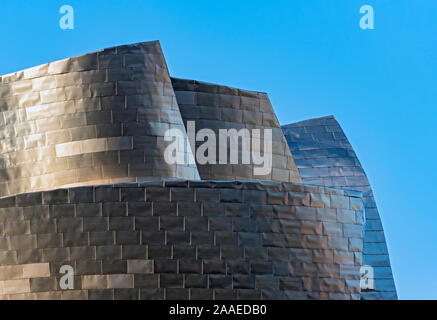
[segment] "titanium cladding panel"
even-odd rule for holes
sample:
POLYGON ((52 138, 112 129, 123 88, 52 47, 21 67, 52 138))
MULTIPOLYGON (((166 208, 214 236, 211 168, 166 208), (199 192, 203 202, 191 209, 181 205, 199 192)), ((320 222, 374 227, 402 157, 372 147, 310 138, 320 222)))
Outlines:
MULTIPOLYGON (((196 165, 168 165, 164 160, 164 150, 168 142, 164 142, 163 135, 168 128, 176 128, 185 131, 163 54, 158 41, 116 47, 58 61, 2 76, 0 87, 0 196, 67 186, 122 182, 133 182, 146 179, 167 178, 199 179, 196 165)), ((188 147, 188 157, 193 157, 188 147)))

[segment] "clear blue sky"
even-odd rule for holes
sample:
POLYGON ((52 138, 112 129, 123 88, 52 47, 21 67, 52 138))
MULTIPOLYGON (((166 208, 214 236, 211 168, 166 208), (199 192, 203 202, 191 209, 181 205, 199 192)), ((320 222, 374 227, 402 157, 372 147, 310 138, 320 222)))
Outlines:
POLYGON ((172 75, 267 92, 270 96, 281 124, 332 114, 338 119, 352 143, 371 181, 384 225, 399 297, 403 299, 437 299, 437 251, 435 247, 437 226, 436 124, 437 120, 437 0, 354 0, 214 1, 210 0, 196 1, 123 1, 119 0, 91 1, 45 1, 1 0, 0 5, 1 48, 0 53, 0 75, 47 62, 116 45, 160 39, 172 75), (365 4, 373 5, 375 12, 375 30, 362 31, 359 27, 359 8, 365 4), (65 4, 71 4, 75 11, 75 30, 59 29, 59 7, 65 4))

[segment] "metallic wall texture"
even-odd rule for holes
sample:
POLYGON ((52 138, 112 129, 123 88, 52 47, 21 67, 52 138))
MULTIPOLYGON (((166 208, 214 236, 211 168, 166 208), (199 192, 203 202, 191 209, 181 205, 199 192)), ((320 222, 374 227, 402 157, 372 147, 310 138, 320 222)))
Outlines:
POLYGON ((363 217, 361 194, 336 189, 275 182, 156 181, 149 183, 139 183, 73 188, 22 194, 0 199, 0 299, 266 299, 359 299, 363 217), (70 265, 75 273, 73 289, 60 289, 60 267, 70 265))
MULTIPOLYGON (((170 78, 159 41, 114 47, 1 76, 0 81, 0 299, 396 299, 396 292, 382 226, 370 186, 365 174, 343 131, 333 117, 320 118, 280 127, 267 94, 196 81, 170 78), (192 162, 171 165, 163 158, 170 143, 163 138, 168 129, 178 129, 187 142, 190 135, 188 121, 194 121, 197 130, 209 128, 220 138, 219 129, 272 129, 272 171, 264 176, 254 176, 255 164, 196 164, 194 155, 201 141, 186 147, 183 155, 192 162), (375 268, 376 290, 360 292, 360 267, 367 264, 375 268), (75 271, 73 291, 59 288, 61 265, 70 265, 75 271)), ((265 152, 262 138, 260 149, 251 151, 265 152)), ((232 149, 229 143, 225 150, 229 156, 232 149)), ((240 162, 243 150, 239 143, 240 162)))
MULTIPOLYGON (((196 81, 172 78, 172 82, 180 109, 185 125, 190 121, 194 121, 196 126, 196 132, 205 128, 212 129, 218 137, 220 129, 250 129, 272 129, 272 169, 269 174, 260 176, 253 173, 254 164, 241 164, 241 158, 239 164, 212 164, 197 164, 201 179, 234 180, 268 180, 288 182, 301 182, 299 174, 267 94, 196 81)), ((261 139, 260 148, 261 153, 264 153, 264 139, 261 139)), ((229 157, 231 150, 229 142, 226 151, 229 157)), ((238 152, 242 153, 242 143, 240 142, 238 152)), ((216 154, 221 152, 217 143, 216 154)), ((204 142, 196 142, 197 147, 204 142)), ((260 137, 263 138, 263 132, 260 137)))
POLYGON ((361 291, 361 299, 397 299, 396 287, 393 278, 390 261, 382 224, 370 184, 364 171, 352 147, 340 126, 333 116, 313 119, 287 125, 282 127, 304 183, 362 191, 365 210, 365 226, 363 256, 363 265, 369 265, 374 268, 375 286, 374 290, 361 291))
MULTIPOLYGON (((117 47, 49 63, 0 77, 0 196, 67 186, 122 182, 133 182, 153 178, 174 178, 199 179, 196 165, 168 165, 164 160, 164 150, 168 142, 164 142, 163 135, 168 128, 176 128, 185 131, 163 54, 159 42, 155 41, 117 47)), ((188 157, 193 157, 188 147, 188 157)))

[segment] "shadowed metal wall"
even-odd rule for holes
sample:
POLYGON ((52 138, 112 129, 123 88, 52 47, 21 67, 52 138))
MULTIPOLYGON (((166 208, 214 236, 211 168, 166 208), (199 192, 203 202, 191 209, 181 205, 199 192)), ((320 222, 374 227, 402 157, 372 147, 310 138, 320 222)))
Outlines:
POLYGON ((362 201, 359 193, 320 187, 284 183, 264 182, 156 181, 151 183, 127 184, 74 188, 22 194, 0 199, 0 299, 244 299, 360 299, 359 274, 362 246, 362 201), (74 271, 74 289, 62 290, 59 285, 61 265, 70 265, 74 271))
MULTIPOLYGON (((164 150, 168 142, 164 142, 163 135, 168 128, 176 128, 185 131, 160 44, 156 41, 117 47, 49 63, 29 69, 2 76, 0 86, 0 196, 54 188, 62 186, 134 181, 161 177, 195 179, 199 178, 196 165, 168 165, 164 160, 164 150)), ((192 157, 189 147, 187 157, 192 157)))
POLYGON ((362 192, 366 218, 365 227, 363 255, 363 265, 370 265, 374 268, 375 286, 374 290, 361 291, 361 299, 398 299, 392 273, 389 256, 384 234, 383 228, 371 187, 364 171, 346 136, 338 123, 332 116, 322 118, 312 119, 282 126, 283 130, 291 149, 303 181, 307 183, 334 187, 344 189, 358 190, 362 192))
MULTIPOLYGON (((241 141, 238 148, 240 159, 238 164, 232 164, 228 161, 225 165, 217 164, 197 164, 201 179, 236 180, 240 179, 247 180, 268 180, 290 182, 302 182, 280 126, 268 97, 265 93, 254 92, 191 80, 171 78, 184 122, 186 126, 188 121, 195 121, 196 132, 204 128, 212 129, 219 138, 219 129, 237 129, 261 129, 261 138, 259 150, 248 149, 264 153, 263 129, 272 129, 272 169, 269 175, 254 175, 253 169, 258 166, 254 164, 241 164, 242 145, 241 141)), ((231 148, 229 142, 225 152, 230 156, 231 148)), ((220 148, 217 142, 216 154, 219 156, 220 148)), ((196 148, 204 142, 196 141, 196 148)))

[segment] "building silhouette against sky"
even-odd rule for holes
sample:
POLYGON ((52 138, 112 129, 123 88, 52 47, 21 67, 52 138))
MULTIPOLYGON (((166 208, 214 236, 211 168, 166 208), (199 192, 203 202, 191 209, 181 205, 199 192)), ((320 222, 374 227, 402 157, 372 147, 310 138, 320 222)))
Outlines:
MULTIPOLYGON (((159 42, 155 41, 116 47, 59 61, 1 76, 0 92, 0 298, 8 299, 396 299, 396 294, 381 222, 367 178, 342 130, 332 117, 310 120, 281 128, 267 94, 189 80, 171 78, 159 42), (263 177, 253 176, 253 164, 202 164, 194 162, 169 164, 163 157, 169 142, 164 138, 168 129, 179 129, 187 139, 187 121, 195 121, 197 129, 208 128, 220 136, 219 129, 268 129, 272 131, 271 172, 263 177), (364 264, 374 267, 375 288, 360 290, 360 269, 364 264), (62 266, 70 267, 74 275, 71 286, 62 288, 62 266)), ((196 144, 183 151, 186 158, 195 159, 196 144)), ((245 153, 240 143, 238 153, 245 153)))

